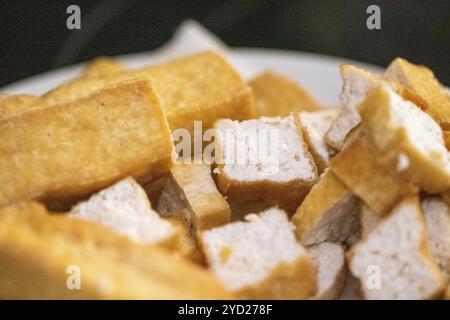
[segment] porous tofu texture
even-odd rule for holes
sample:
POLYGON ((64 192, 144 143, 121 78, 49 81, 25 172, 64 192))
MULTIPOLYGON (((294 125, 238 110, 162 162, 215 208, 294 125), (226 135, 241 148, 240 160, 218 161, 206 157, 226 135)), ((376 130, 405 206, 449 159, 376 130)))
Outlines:
POLYGON ((272 273, 279 264, 293 262, 302 256, 307 255, 307 251, 297 242, 291 225, 285 213, 281 209, 271 208, 258 215, 254 214, 247 215, 244 222, 236 222, 204 232, 202 238, 203 247, 211 268, 216 276, 231 290, 237 290, 248 285, 256 284, 262 281, 272 273))
POLYGON ((240 122, 228 120, 221 120, 216 123, 216 127, 222 133, 223 143, 223 159, 224 165, 223 170, 230 179, 242 181, 257 181, 268 180, 281 183, 298 179, 311 182, 317 178, 317 171, 314 163, 305 145, 301 134, 292 116, 284 117, 264 118, 240 122))

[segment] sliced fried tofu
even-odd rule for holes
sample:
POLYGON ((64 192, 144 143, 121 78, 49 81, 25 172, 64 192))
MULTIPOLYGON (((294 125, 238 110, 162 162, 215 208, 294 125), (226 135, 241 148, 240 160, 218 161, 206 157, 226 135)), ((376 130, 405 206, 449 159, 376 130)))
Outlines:
POLYGON ((405 195, 417 194, 417 188, 409 183, 403 180, 394 172, 377 161, 378 154, 372 145, 368 140, 367 136, 363 134, 354 139, 351 143, 332 159, 330 163, 330 168, 335 175, 355 194, 360 198, 375 212, 380 215, 383 215, 390 211, 405 195))
POLYGON ((379 78, 364 70, 348 64, 345 64, 340 66, 340 72, 343 83, 342 90, 340 96, 342 107, 339 115, 330 127, 325 137, 327 143, 336 150, 339 151, 342 149, 346 136, 352 129, 358 125, 361 119, 355 107, 363 100, 364 100, 368 93, 377 82, 379 78))
POLYGON ((224 58, 214 52, 205 52, 142 69, 138 72, 151 78, 156 93, 167 116, 171 129, 184 128, 192 130, 194 121, 202 121, 203 128, 211 128, 217 119, 226 118, 241 120, 252 118, 255 114, 255 108, 251 89, 224 58))
POLYGON ((95 77, 108 76, 117 73, 125 71, 126 69, 120 62, 113 58, 109 57, 98 57, 87 64, 85 68, 82 73, 82 77, 95 77))
POLYGON ((202 121, 203 130, 211 128, 216 120, 223 118, 242 120, 255 117, 255 108, 251 88, 241 79, 239 75, 224 58, 214 52, 203 52, 178 59, 136 70, 119 73, 101 77, 79 79, 63 85, 47 93, 42 97, 48 101, 60 101, 64 99, 86 96, 108 85, 129 79, 134 79, 138 77, 146 77, 150 79, 155 92, 167 117, 171 129, 187 129, 193 134, 194 121, 202 121))
POLYGON ((160 196, 157 209, 159 213, 165 216, 181 215, 181 218, 185 220, 187 226, 193 236, 202 231, 230 222, 230 208, 227 202, 219 192, 211 175, 211 169, 210 165, 184 164, 176 164, 171 169, 160 196))
MULTIPOLYGON (((429 247, 447 281, 450 279, 450 213, 448 205, 440 197, 428 196, 421 200, 421 206, 425 219, 429 247)), ((382 220, 382 218, 367 207, 368 206, 363 205, 360 214, 360 224, 363 237, 367 237, 376 227, 382 220)))
POLYGON ((226 119, 217 122, 216 127, 220 131, 218 146, 219 154, 223 155, 223 159, 219 159, 222 163, 218 163, 216 181, 220 191, 233 201, 242 202, 252 201, 261 199, 273 205, 279 205, 290 211, 295 210, 317 179, 318 175, 315 163, 304 142, 300 126, 297 118, 292 115, 287 117, 262 118, 240 122, 226 119))
POLYGON ((0 210, 0 297, 4 299, 222 299, 233 298, 214 277, 201 268, 186 260, 175 257, 164 250, 154 246, 138 245, 102 226, 79 219, 72 219, 62 214, 49 214, 42 205, 35 203, 24 203, 14 206, 6 207, 0 210))
POLYGON ((365 238, 353 247, 348 254, 349 264, 351 272, 360 280, 362 293, 366 299, 427 299, 438 298, 444 293, 445 283, 443 277, 428 247, 426 228, 417 196, 403 199, 382 222, 365 238))
POLYGON ((416 93, 426 101, 428 107, 424 110, 445 130, 450 130, 450 100, 445 90, 440 83, 435 77, 433 72, 425 66, 420 65, 416 65, 402 58, 395 58, 388 67, 384 75, 385 78, 396 80, 416 93))
POLYGON ((153 210, 145 192, 139 184, 132 178, 127 178, 91 196, 89 199, 78 204, 71 209, 69 216, 76 218, 83 219, 103 225, 125 236, 138 243, 156 244, 160 244, 168 248, 176 250, 178 239, 180 235, 177 229, 168 221, 161 218, 158 213, 153 210))
POLYGON ((253 91, 255 98, 255 103, 258 116, 272 117, 279 116, 286 116, 292 113, 297 113, 303 111, 315 111, 321 108, 319 104, 304 88, 300 87, 297 83, 283 75, 274 72, 268 71, 261 74, 249 82, 249 84, 253 91))
POLYGON ((236 222, 206 231, 201 236, 201 245, 210 269, 226 288, 236 294, 237 298, 246 299, 304 299, 313 295, 316 291, 316 268, 307 251, 297 241, 291 225, 285 212, 276 208, 272 208, 258 214, 247 215, 245 222, 236 222))
POLYGON ((295 224, 297 237, 303 245, 311 245, 320 243, 325 241, 334 242, 344 242, 357 231, 357 215, 359 202, 356 196, 328 169, 326 172, 322 174, 318 183, 313 187, 295 213, 292 217, 292 223, 295 224))
POLYGON ((406 180, 410 181, 425 191, 432 193, 438 193, 450 188, 450 163, 448 150, 446 149, 441 128, 430 116, 410 101, 405 100, 388 86, 379 86, 372 91, 364 102, 358 107, 365 127, 377 151, 376 154, 379 160, 384 163, 406 180))
POLYGON ((65 207, 67 203, 72 204, 74 200, 87 196, 127 176, 132 176, 142 183, 156 179, 170 169, 173 144, 167 121, 147 80, 136 80, 122 83, 106 88, 88 97, 46 108, 42 108, 0 121, 0 168, 0 206, 10 204, 23 199, 40 199, 55 207, 65 207))
POLYGON ((340 109, 331 109, 329 110, 324 110, 312 112, 300 112, 299 117, 303 131, 303 135, 310 151, 313 156, 320 174, 327 168, 331 158, 335 153, 333 149, 327 145, 324 139, 327 132, 334 121, 339 115, 340 109))
POLYGON ((340 96, 341 103, 343 107, 340 114, 332 124, 325 137, 326 142, 337 151, 342 150, 347 135, 360 123, 361 119, 356 107, 365 99, 370 91, 377 85, 382 84, 389 86, 407 100, 411 101, 417 105, 423 108, 427 107, 426 101, 423 99, 412 90, 401 84, 395 80, 384 80, 364 70, 348 64, 345 64, 340 66, 340 71, 343 82, 342 90, 340 96))

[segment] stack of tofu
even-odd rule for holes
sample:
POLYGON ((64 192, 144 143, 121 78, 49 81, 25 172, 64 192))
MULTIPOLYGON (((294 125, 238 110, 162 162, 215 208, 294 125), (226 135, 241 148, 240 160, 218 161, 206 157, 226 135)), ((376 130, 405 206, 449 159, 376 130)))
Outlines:
POLYGON ((55 88, 41 96, 23 95, 0 95, 0 298, 219 299, 429 299, 450 298, 450 159, 448 150, 450 137, 450 97, 429 69, 398 58, 379 76, 350 65, 341 65, 342 88, 340 108, 324 108, 309 93, 287 77, 268 70, 247 83, 218 53, 204 52, 131 71, 112 58, 100 58, 90 63, 79 78, 55 88), (179 154, 175 134, 181 130, 196 140, 195 121, 214 133, 214 143, 208 146, 201 141, 200 152, 213 147, 215 157, 196 161, 196 154, 179 154), (75 265, 81 269, 82 287, 75 290, 67 284, 68 268, 75 265))

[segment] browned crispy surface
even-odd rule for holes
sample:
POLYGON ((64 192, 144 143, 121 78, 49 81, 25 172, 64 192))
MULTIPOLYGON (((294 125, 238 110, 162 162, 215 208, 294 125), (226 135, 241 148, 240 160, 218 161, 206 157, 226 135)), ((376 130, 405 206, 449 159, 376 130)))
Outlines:
POLYGON ((273 72, 265 72, 250 81, 250 85, 253 90, 255 98, 255 105, 257 110, 258 116, 285 116, 290 114, 291 112, 296 113, 303 111, 315 111, 321 108, 319 104, 306 90, 302 88, 296 83, 290 79, 280 74, 273 72))
POLYGON ((97 92, 89 97, 49 107, 43 107, 0 122, 0 169, 0 206, 24 199, 38 198, 52 203, 83 196, 107 186, 117 180, 130 175, 143 182, 152 180, 170 169, 171 160, 172 141, 166 120, 147 80, 137 80, 118 84, 97 92))

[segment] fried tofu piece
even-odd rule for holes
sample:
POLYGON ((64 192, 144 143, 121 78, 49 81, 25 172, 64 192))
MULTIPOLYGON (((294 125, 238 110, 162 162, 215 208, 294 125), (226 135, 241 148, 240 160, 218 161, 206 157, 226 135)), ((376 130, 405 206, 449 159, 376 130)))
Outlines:
POLYGON ((236 222, 206 231, 200 237, 201 247, 205 255, 210 270, 222 283, 240 299, 305 299, 314 295, 317 289, 317 269, 307 251, 296 239, 291 225, 285 212, 276 208, 270 208, 258 214, 247 215, 245 222, 236 222))
POLYGON ((389 87, 381 85, 373 89, 365 101, 360 104, 359 110, 363 123, 374 145, 378 159, 405 180, 417 185, 421 189, 430 193, 437 193, 442 192, 450 188, 450 163, 441 128, 433 119, 433 118, 411 102, 404 99, 389 87))
MULTIPOLYGON (((450 216, 449 205, 439 197, 427 196, 420 201, 421 208, 425 222, 429 247, 433 255, 447 282, 450 278, 450 216)), ((371 211, 367 206, 363 206, 360 215, 360 221, 361 231, 363 238, 367 238, 369 235, 383 220, 380 216, 371 211)))
POLYGON ((360 123, 360 117, 355 107, 363 100, 364 100, 368 93, 377 82, 378 78, 367 71, 348 64, 340 65, 340 73, 343 83, 340 95, 340 99, 342 106, 339 116, 335 119, 326 134, 325 139, 329 146, 338 151, 342 149, 347 135, 360 123))
POLYGON ((195 55, 142 69, 140 73, 151 78, 156 93, 167 116, 171 129, 184 128, 193 131, 193 121, 202 121, 203 129, 212 127, 217 119, 226 118, 241 120, 255 117, 255 108, 251 89, 240 77, 224 58, 214 52, 204 52, 195 55))
POLYGON ((424 110, 441 126, 443 130, 450 130, 450 100, 445 90, 438 80, 435 77, 433 72, 425 66, 420 65, 416 65, 402 58, 396 58, 388 67, 384 75, 385 78, 396 80, 416 93, 427 102, 427 106, 424 110))
POLYGON ((126 69, 121 63, 114 59, 110 57, 98 57, 87 64, 87 65, 82 74, 82 77, 97 77, 106 76, 125 71, 126 69))
POLYGON ((188 129, 192 134, 194 126, 194 121, 202 121, 203 129, 211 128, 216 120, 223 118, 229 118, 239 120, 249 119, 255 117, 255 112, 252 92, 250 88, 224 58, 213 52, 204 52, 137 70, 100 77, 75 80, 54 89, 43 96, 48 101, 60 101, 69 97, 82 97, 107 85, 138 77, 146 77, 150 79, 155 92, 167 117, 171 130, 181 128, 188 129))
POLYGON ((201 268, 183 259, 179 259, 162 249, 152 246, 135 244, 104 227, 82 220, 70 218, 62 214, 49 214, 41 204, 31 202, 6 207, 0 210, 0 298, 7 299, 226 299, 233 297, 222 287, 214 277, 201 268), (80 278, 80 288, 76 290, 77 274, 80 278))
POLYGON ((103 188, 127 176, 133 176, 143 183, 157 178, 170 169, 173 145, 167 122, 148 81, 144 79, 121 83, 104 89, 86 98, 50 107, 37 109, 12 118, 0 121, 0 157, 0 207, 24 199, 40 199, 51 205, 58 207, 103 188))
POLYGON ((325 138, 328 144, 336 150, 340 151, 344 144, 346 137, 354 128, 358 126, 361 120, 360 116, 357 110, 357 106, 365 99, 370 91, 379 84, 384 84, 389 86, 393 89, 405 99, 411 101, 420 107, 426 108, 426 102, 412 90, 401 84, 395 80, 384 80, 374 75, 367 71, 348 64, 340 65, 340 72, 343 83, 342 90, 340 96, 340 100, 343 107, 340 114, 332 124, 325 138))
POLYGON ((378 156, 372 145, 368 141, 367 136, 363 134, 355 139, 345 148, 338 154, 334 157, 330 163, 330 168, 335 175, 355 194, 359 197, 377 214, 384 215, 406 195, 415 194, 418 189, 402 179, 388 168, 377 161, 378 156))
POLYGON ((340 109, 331 109, 329 110, 324 110, 312 112, 301 112, 299 115, 304 137, 310 151, 314 158, 316 164, 320 173, 324 172, 328 165, 331 158, 335 153, 333 149, 327 145, 324 138, 331 125, 339 115, 340 109))
POLYGON ((444 292, 445 280, 432 254, 428 244, 426 227, 417 197, 407 197, 398 203, 389 215, 384 219, 361 241, 350 249, 347 256, 352 274, 360 280, 362 293, 365 299, 409 300, 440 298, 444 292))
POLYGON ((158 202, 157 211, 164 216, 181 215, 189 229, 191 234, 195 237, 199 232, 219 226, 230 222, 230 208, 227 202, 217 189, 211 174, 211 169, 210 165, 184 164, 176 164, 171 169, 158 202))
POLYGON ((349 238, 357 232, 357 216, 359 204, 358 199, 329 169, 322 174, 318 183, 314 185, 293 216, 292 221, 296 228, 296 234, 301 243, 305 245, 312 245, 321 243, 325 241, 343 243, 349 238))
POLYGON ((224 159, 219 159, 215 170, 218 189, 232 201, 241 202, 249 202, 262 199, 272 205, 277 205, 290 212, 295 210, 307 194, 318 178, 317 168, 304 140, 298 118, 292 115, 285 117, 279 117, 254 119, 240 122, 224 119, 217 122, 216 127, 219 131, 217 152, 224 159))
POLYGON ((250 87, 252 88, 255 98, 255 103, 258 116, 265 116, 269 117, 282 116, 286 116, 292 113, 297 113, 303 111, 316 111, 321 108, 319 104, 304 88, 300 87, 297 83, 283 75, 269 71, 261 74, 249 82, 250 87))

